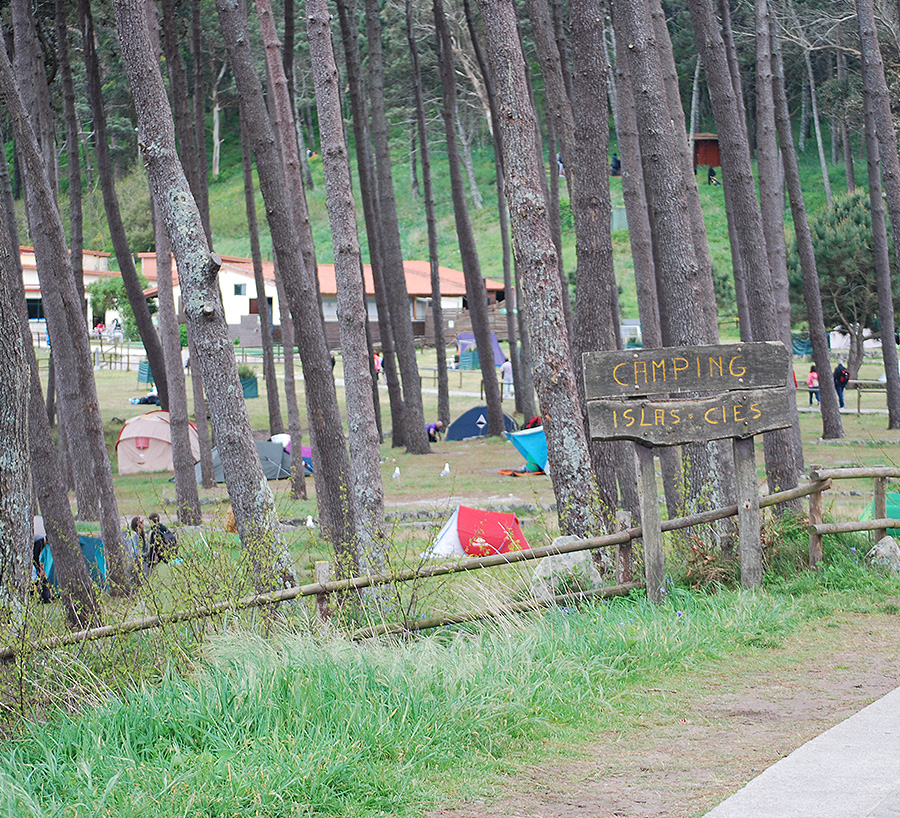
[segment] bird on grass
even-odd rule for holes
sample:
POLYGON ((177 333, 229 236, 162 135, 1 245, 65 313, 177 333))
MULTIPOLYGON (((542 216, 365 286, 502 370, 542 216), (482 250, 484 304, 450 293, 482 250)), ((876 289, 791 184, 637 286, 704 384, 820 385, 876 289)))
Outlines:
POLYGON ((441 472, 440 473, 440 477, 445 477, 449 475, 450 474, 450 470, 449 463, 445 463, 443 468, 441 472))
POLYGON ((392 475, 392 479, 397 479, 399 478, 401 473, 399 467, 400 466, 396 467, 392 475))
POLYGON ((315 529, 316 526, 312 515, 308 515, 306 519, 306 527, 309 529, 315 529))

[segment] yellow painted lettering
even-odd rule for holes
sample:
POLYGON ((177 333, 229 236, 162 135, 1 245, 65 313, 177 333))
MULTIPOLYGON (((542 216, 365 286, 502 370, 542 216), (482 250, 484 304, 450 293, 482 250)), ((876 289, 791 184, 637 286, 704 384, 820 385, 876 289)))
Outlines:
POLYGON ((627 382, 622 381, 618 378, 617 371, 620 367, 627 366, 627 362, 623 362, 616 365, 613 370, 613 374, 614 380, 618 383, 623 386, 628 385, 627 382))
POLYGON ((645 407, 641 407, 641 412, 640 427, 649 427, 655 425, 652 423, 648 423, 644 421, 646 421, 645 414, 645 407))
POLYGON ((635 384, 639 383, 641 372, 643 375, 643 381, 646 385, 648 381, 647 361, 635 361, 634 366, 634 380, 635 384))
POLYGON ((702 377, 701 368, 700 358, 698 355, 696 358, 697 368, 697 372, 698 378, 702 377))
POLYGON ((718 367, 718 376, 721 377, 723 376, 723 363, 722 356, 719 356, 718 360, 712 357, 709 358, 709 373, 710 377, 715 377, 715 367, 718 367))
POLYGON ((635 419, 633 415, 634 409, 630 408, 623 411, 623 418, 625 418, 627 422, 625 423, 626 428, 630 427, 635 424, 635 419))
POLYGON ((618 428, 617 419, 617 410, 614 410, 613 413, 614 428, 618 428))
POLYGON ((729 363, 729 371, 732 376, 740 378, 746 373, 746 367, 742 366, 739 367, 739 371, 736 371, 735 366, 735 361, 743 357, 742 355, 737 355, 732 357, 729 363))
POLYGON ((727 423, 727 409, 724 405, 722 408, 723 423, 727 423))
POLYGON ((654 425, 665 425, 665 409, 661 408, 654 409, 654 425))
POLYGON ((671 420, 673 425, 680 423, 682 419, 680 415, 681 409, 671 409, 670 414, 671 420))
POLYGON ((662 381, 665 382, 666 380, 666 372, 665 368, 666 362, 664 359, 659 361, 652 361, 652 379, 654 383, 656 381, 656 377, 657 369, 661 369, 662 381))
POLYGON ((733 416, 735 422, 741 422, 745 420, 745 419, 742 413, 743 406, 739 405, 735 405, 733 408, 733 416))
POLYGON ((718 420, 710 418, 710 415, 717 410, 717 407, 713 407, 708 409, 704 415, 705 420, 709 423, 713 425, 718 425, 718 420))
POLYGON ((762 412, 757 403, 752 403, 750 406, 751 411, 753 414, 751 419, 757 419, 762 416, 762 412))
POLYGON ((677 380, 679 372, 686 370, 689 366, 689 361, 682 357, 673 358, 673 375, 675 380, 677 380), (678 366, 679 362, 683 363, 683 366, 678 366))

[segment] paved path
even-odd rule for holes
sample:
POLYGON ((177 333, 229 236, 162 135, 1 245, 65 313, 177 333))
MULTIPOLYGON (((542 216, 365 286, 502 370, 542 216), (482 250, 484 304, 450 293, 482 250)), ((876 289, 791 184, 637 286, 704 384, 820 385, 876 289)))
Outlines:
POLYGON ((900 687, 801 747, 771 767, 707 814, 705 818, 900 818, 900 687))

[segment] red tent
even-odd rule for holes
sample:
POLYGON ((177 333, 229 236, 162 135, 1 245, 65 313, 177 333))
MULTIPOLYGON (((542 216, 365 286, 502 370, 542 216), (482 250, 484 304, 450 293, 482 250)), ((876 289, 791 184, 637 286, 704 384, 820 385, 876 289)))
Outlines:
POLYGON ((429 556, 440 557, 465 556, 484 556, 529 548, 515 514, 498 512, 472 508, 460 505, 456 510, 436 538, 428 552, 429 556))

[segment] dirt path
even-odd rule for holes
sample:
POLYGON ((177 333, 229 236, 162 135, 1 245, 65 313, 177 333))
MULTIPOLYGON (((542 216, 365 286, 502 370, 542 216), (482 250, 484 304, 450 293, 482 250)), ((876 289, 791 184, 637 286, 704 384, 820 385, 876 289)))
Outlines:
POLYGON ((628 730, 598 734, 594 741, 543 764, 528 769, 504 782, 491 799, 429 813, 428 818, 671 818, 702 815, 780 758, 900 685, 900 617, 884 615, 846 615, 836 620, 815 620, 779 647, 712 664, 699 675, 673 677, 621 704, 633 715, 628 730))

